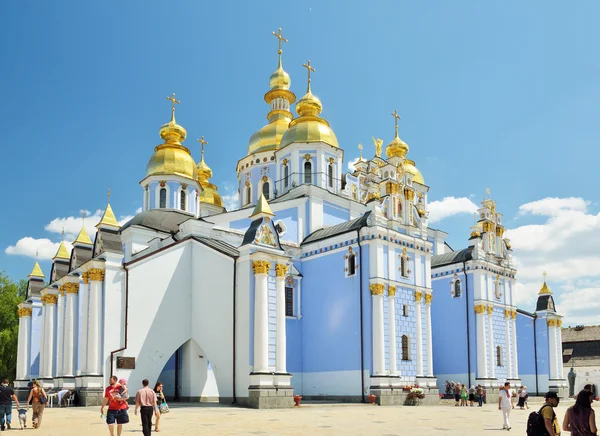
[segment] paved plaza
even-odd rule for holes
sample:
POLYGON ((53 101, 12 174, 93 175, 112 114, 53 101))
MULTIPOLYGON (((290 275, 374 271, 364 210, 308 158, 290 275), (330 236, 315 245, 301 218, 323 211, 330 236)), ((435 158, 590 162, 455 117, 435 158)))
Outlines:
MULTIPOLYGON (((213 435, 380 435, 384 436, 403 435, 441 435, 458 436, 503 434, 501 413, 491 404, 482 407, 454 407, 450 405, 408 407, 410 406, 383 407, 359 404, 343 405, 306 404, 294 409, 255 410, 209 404, 195 405, 172 405, 170 413, 162 418, 160 436, 213 435)), ((106 426, 100 417, 99 407, 87 408, 47 409, 44 414, 43 427, 39 430, 45 435, 55 436, 108 435, 106 426)), ((515 409, 511 415, 512 434, 524 434, 527 417, 530 411, 540 407, 541 403, 531 404, 531 409, 522 411, 515 409)), ((139 418, 134 416, 131 408, 131 422, 124 427, 123 435, 142 434, 139 418)), ((558 406, 556 411, 561 423, 568 403, 558 406)))

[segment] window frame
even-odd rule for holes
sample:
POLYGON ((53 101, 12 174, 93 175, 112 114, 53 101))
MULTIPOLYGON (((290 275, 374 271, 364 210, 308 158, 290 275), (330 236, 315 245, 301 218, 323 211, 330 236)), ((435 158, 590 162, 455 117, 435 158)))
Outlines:
POLYGON ((312 184, 312 162, 307 160, 304 164, 303 168, 304 174, 304 184, 312 184))
POLYGON ((408 335, 404 334, 401 338, 401 353, 402 361, 411 361, 411 343, 410 338, 408 335))
POLYGON ((187 211, 187 194, 185 189, 181 189, 180 191, 179 200, 179 208, 183 211, 187 211))
POLYGON ((168 191, 166 187, 159 187, 159 209, 166 209, 168 204, 168 191), (163 192, 164 194, 164 198, 163 197, 163 192), (163 201, 163 199, 164 200, 164 204, 163 201))

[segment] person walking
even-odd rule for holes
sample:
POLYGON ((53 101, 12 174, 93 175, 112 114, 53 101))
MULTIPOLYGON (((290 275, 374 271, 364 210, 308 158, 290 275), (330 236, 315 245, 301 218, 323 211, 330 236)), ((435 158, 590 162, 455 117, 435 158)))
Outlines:
POLYGON ((167 413, 168 411, 168 407, 165 409, 166 401, 163 390, 163 386, 162 382, 158 381, 155 385, 154 391, 156 395, 156 403, 159 408, 159 413, 156 418, 155 429, 156 433, 160 431, 159 426, 160 418, 162 413, 167 413), (164 412, 162 410, 166 410, 164 412))
POLYGON ((34 429, 40 428, 42 420, 44 410, 47 399, 47 395, 43 388, 38 380, 33 380, 33 386, 28 397, 27 404, 27 410, 29 410, 29 406, 30 402, 33 410, 32 419, 32 424, 34 429))
POLYGON ((560 436, 560 427, 555 413, 553 409, 558 406, 559 402, 559 398, 557 393, 551 391, 546 393, 545 398, 545 403, 540 410, 539 413, 541 416, 543 421, 543 425, 545 429, 546 435, 553 436, 560 436))
POLYGON ((525 386, 521 386, 519 390, 518 391, 518 396, 519 400, 518 401, 518 405, 521 410, 525 410, 524 409, 526 405, 526 401, 528 398, 528 394, 525 386))
POLYGON ((149 382, 146 378, 142 382, 142 389, 137 391, 135 399, 135 416, 140 409, 142 425, 143 436, 150 436, 152 428, 152 416, 153 412, 158 421, 159 413, 156 394, 153 390, 148 387, 149 382))
POLYGON ((510 430, 511 428, 509 418, 511 410, 514 409, 514 403, 510 387, 510 383, 506 382, 503 388, 499 391, 498 409, 502 411, 503 417, 504 422, 503 429, 510 430))
POLYGON ((594 398, 594 393, 589 390, 584 389, 578 393, 575 405, 568 408, 565 414, 562 427, 563 431, 570 431, 572 436, 589 436, 597 434, 598 429, 597 428, 595 418, 595 413, 591 405, 594 398))
POLYGON ((4 379, 0 385, 0 430, 4 432, 5 428, 11 429, 12 407, 12 401, 14 400, 16 404, 18 410, 20 407, 19 402, 13 390, 9 385, 8 379, 4 379))
POLYGON ((104 409, 108 403, 108 410, 106 416, 106 420, 109 430, 110 436, 114 436, 114 427, 117 426, 117 436, 121 436, 123 424, 129 423, 129 418, 127 412, 128 405, 126 401, 122 399, 120 394, 123 387, 118 382, 117 376, 110 376, 110 385, 106 388, 100 411, 101 411, 101 415, 104 415, 104 409))
POLYGON ((478 404, 478 407, 482 407, 483 403, 484 391, 483 386, 479 384, 477 387, 476 392, 478 404))

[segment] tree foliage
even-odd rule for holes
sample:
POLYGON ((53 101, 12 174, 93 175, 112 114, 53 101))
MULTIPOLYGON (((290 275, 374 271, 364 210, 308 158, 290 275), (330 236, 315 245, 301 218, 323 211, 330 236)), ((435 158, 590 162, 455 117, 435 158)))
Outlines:
POLYGON ((17 350, 18 340, 18 316, 17 314, 18 304, 24 300, 27 288, 27 280, 22 280, 18 283, 14 282, 4 271, 0 271, 0 379, 7 378, 13 381, 16 375, 17 350))

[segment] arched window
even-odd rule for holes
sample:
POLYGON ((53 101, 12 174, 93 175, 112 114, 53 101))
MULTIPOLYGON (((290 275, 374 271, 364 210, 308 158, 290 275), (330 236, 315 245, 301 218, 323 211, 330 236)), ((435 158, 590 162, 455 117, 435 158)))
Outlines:
POLYGON ((290 166, 286 165, 284 167, 284 186, 286 189, 289 185, 289 167, 290 166))
POLYGON ((402 215, 402 199, 400 199, 398 200, 397 209, 397 213, 398 217, 401 217, 402 215))
POLYGON ((312 182, 312 166, 311 162, 305 162, 304 165, 304 183, 311 184, 312 182))
POLYGON ((502 348, 501 346, 497 346, 496 349, 496 365, 499 366, 503 366, 502 352, 502 348))
POLYGON ((180 192, 180 209, 184 211, 186 210, 186 193, 184 189, 183 188, 180 192))
POLYGON ((410 357, 410 341, 408 336, 407 335, 403 335, 401 339, 402 343, 402 360, 406 361, 411 360, 410 357))
POLYGON ((161 188, 159 194, 159 208, 166 208, 167 196, 167 192, 166 188, 161 188))
POLYGON ((356 274, 356 268, 355 255, 352 253, 350 253, 347 258, 347 274, 348 276, 352 276, 356 274))
POLYGON ((329 187, 333 187, 333 165, 329 164, 331 165, 328 165, 328 183, 329 187))
POLYGON ((249 186, 246 187, 245 204, 247 205, 251 203, 251 187, 249 186))
POLYGON ((461 281, 458 279, 457 278, 454 282, 454 298, 457 298, 461 296, 461 281))
POLYGON ((269 200, 269 182, 264 182, 262 186, 262 191, 265 198, 265 199, 269 200))

